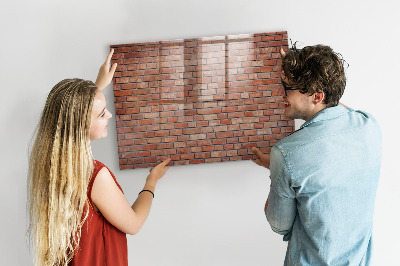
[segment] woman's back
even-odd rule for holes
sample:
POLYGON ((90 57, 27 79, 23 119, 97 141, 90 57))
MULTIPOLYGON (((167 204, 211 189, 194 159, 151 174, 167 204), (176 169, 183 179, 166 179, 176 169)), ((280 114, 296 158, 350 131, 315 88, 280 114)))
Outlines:
MULTIPOLYGON (((122 232, 107 221, 101 213, 96 211, 96 208, 92 200, 91 195, 93 184, 98 173, 105 165, 98 161, 94 161, 94 171, 88 187, 88 193, 89 209, 88 216, 81 230, 81 237, 79 245, 72 260, 69 264, 70 266, 77 265, 91 265, 95 266, 106 265, 128 265, 127 252, 127 243, 126 234, 122 232)), ((111 171, 110 172, 113 178, 118 187, 122 190, 111 171)))

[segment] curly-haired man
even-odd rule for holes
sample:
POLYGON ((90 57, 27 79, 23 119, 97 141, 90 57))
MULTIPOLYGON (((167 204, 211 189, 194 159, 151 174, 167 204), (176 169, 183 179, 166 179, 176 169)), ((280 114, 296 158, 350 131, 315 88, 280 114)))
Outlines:
POLYGON ((351 109, 339 103, 345 89, 346 81, 343 58, 329 47, 323 45, 309 46, 299 50, 294 44, 286 53, 281 49, 282 61, 281 82, 283 86, 283 98, 285 105, 284 116, 294 119, 302 119, 306 121, 298 130, 279 141, 271 150, 270 155, 264 154, 254 147, 253 152, 256 156, 256 163, 270 169, 271 186, 265 209, 267 219, 273 231, 283 235, 283 241, 289 241, 284 265, 371 265, 373 211, 377 186, 379 178, 381 158, 381 133, 377 121, 368 113, 351 109))

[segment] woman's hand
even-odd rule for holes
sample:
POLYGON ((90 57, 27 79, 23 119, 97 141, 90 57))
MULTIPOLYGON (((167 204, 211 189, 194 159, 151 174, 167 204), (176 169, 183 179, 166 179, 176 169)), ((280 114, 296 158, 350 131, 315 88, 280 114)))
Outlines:
POLYGON ((264 154, 257 148, 256 147, 252 147, 252 151, 255 155, 257 158, 253 160, 252 161, 259 165, 269 169, 270 163, 270 155, 264 154))
POLYGON ((99 90, 102 90, 112 82, 112 79, 118 63, 114 63, 110 70, 110 65, 112 56, 114 52, 114 49, 112 49, 107 57, 107 58, 104 64, 100 67, 98 75, 95 83, 99 90))
POLYGON ((156 182, 163 177, 166 172, 168 168, 167 165, 170 161, 172 159, 168 158, 156 166, 151 169, 150 168, 150 173, 148 177, 147 178, 147 182, 149 182, 155 185, 156 182))

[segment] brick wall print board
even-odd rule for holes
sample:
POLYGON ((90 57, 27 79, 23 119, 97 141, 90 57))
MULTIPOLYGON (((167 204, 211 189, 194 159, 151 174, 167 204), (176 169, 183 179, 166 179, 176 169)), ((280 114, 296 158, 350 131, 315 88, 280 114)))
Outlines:
POLYGON ((120 169, 144 168, 151 167, 165 158, 170 157, 173 165, 245 160, 252 158, 251 147, 255 146, 267 153, 276 142, 294 130, 294 121, 283 117, 284 107, 280 85, 280 47, 287 49, 288 43, 287 31, 266 33, 231 35, 189 39, 141 43, 110 45, 116 50, 111 61, 119 64, 113 80, 119 159, 120 169))

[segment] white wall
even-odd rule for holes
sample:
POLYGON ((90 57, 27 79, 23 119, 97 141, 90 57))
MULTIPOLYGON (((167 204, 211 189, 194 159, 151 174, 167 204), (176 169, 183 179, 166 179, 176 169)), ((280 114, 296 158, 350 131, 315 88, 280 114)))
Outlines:
MULTIPOLYGON (((0 265, 31 265, 31 255, 26 242, 26 194, 27 148, 48 92, 60 80, 71 76, 94 80, 110 44, 151 41, 219 35, 287 30, 290 38, 304 45, 326 44, 342 54, 349 63, 347 88, 342 101, 353 108, 365 110, 375 115, 381 125, 384 139, 382 168, 375 213, 375 265, 396 265, 400 234, 398 228, 400 204, 398 161, 399 137, 395 127, 399 128, 399 95, 398 75, 400 71, 398 47, 400 41, 398 28, 399 22, 396 1, 317 1, 213 0, 193 1, 189 0, 161 1, 64 1, 26 1, 2 1, 0 5, 0 76, 1 80, 0 115, 1 182, 0 191, 1 216, 0 265)), ((128 237, 129 260, 132 265, 230 265, 282 265, 286 247, 280 236, 271 231, 262 211, 269 187, 269 173, 248 161, 222 163, 171 167, 159 185, 149 220, 138 235, 128 237)), ((108 139, 93 142, 93 151, 96 158, 104 162, 114 171, 128 198, 132 203, 142 186, 148 170, 144 169, 119 171, 115 127, 115 120, 111 120, 108 139)), ((114 111, 111 85, 106 93, 109 109, 114 111)))

